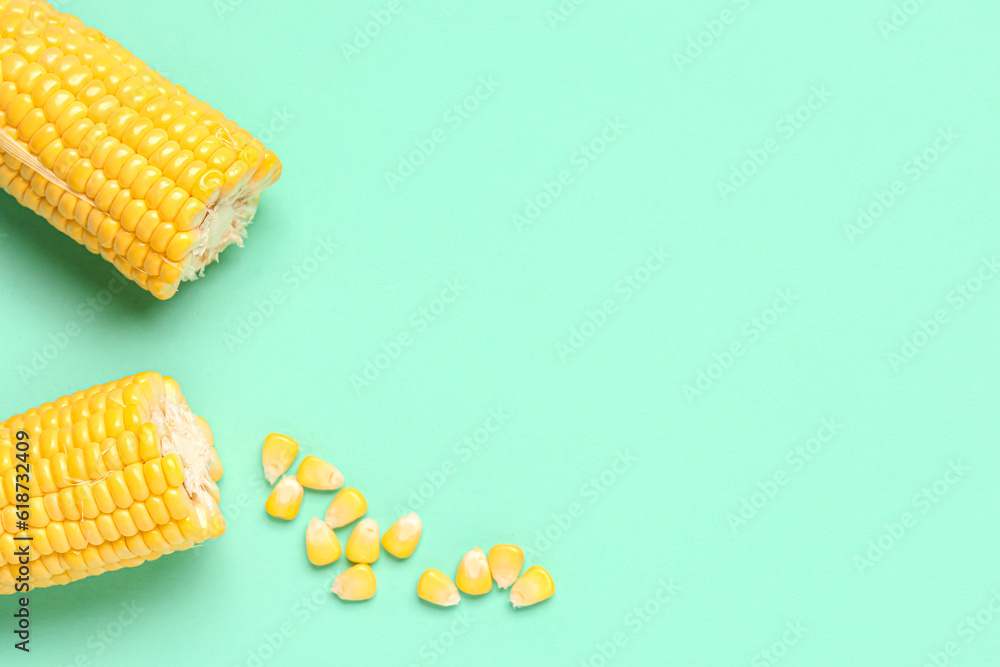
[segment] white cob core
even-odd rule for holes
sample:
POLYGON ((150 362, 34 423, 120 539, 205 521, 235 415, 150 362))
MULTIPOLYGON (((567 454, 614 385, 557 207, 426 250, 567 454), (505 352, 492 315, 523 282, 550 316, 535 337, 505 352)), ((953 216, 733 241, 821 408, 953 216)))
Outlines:
POLYGON ((242 248, 246 233, 245 228, 252 222, 258 206, 260 191, 264 188, 255 188, 246 182, 231 192, 220 197, 218 201, 208 207, 205 218, 199 228, 199 237, 197 242, 192 248, 181 276, 181 281, 192 281, 204 276, 205 267, 218 259, 223 250, 234 243, 242 248))
POLYGON ((193 414, 185 401, 163 395, 152 407, 149 421, 157 427, 162 457, 175 453, 181 458, 185 475, 184 488, 192 500, 197 504, 215 504, 209 490, 213 484, 209 472, 213 456, 210 444, 196 422, 193 414))

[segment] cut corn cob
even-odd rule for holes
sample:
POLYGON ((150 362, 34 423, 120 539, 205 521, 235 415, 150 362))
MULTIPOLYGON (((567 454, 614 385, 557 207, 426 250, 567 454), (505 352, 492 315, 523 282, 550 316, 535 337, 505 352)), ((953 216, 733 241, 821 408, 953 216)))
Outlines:
POLYGON ((466 553, 459 565, 456 577, 456 584, 462 592, 472 595, 482 595, 492 590, 492 579, 486 554, 478 547, 474 549, 466 553))
POLYGON ((307 555, 312 564, 318 566, 325 566, 337 560, 342 552, 340 543, 334 531, 324 522, 314 516, 307 527, 306 537, 307 555))
POLYGON ((266 436, 262 450, 262 459, 266 480, 273 485, 277 479, 288 470, 298 453, 298 443, 293 439, 282 434, 272 433, 266 436))
POLYGON ((550 598, 554 594, 555 588, 552 578, 548 572, 541 566, 532 566, 513 584, 509 598, 514 608, 518 608, 532 605, 550 598))
POLYGON ((440 606, 453 606, 459 604, 461 598, 456 585, 442 572, 431 567, 422 574, 418 583, 418 596, 424 600, 440 606))
POLYGON ((524 553, 522 549, 516 545, 502 544, 491 547, 488 557, 488 561, 492 577, 500 589, 507 589, 517 580, 523 567, 524 553))
POLYGON ((371 567, 367 564, 358 564, 346 570, 336 577, 332 586, 331 591, 343 600, 354 601, 367 600, 374 596, 377 588, 377 582, 371 567))
POLYGON ((363 495, 355 488, 344 488, 336 495, 328 508, 325 518, 327 524, 334 528, 342 527, 363 516, 367 510, 367 503, 363 495))
POLYGON ((413 553, 420 539, 422 531, 422 523, 419 517, 414 511, 398 520, 387 530, 382 539, 382 545, 389 553, 398 558, 407 558, 413 553))
POLYGON ((175 380, 150 371, 66 396, 0 422, 0 594, 14 594, 18 570, 16 548, 28 543, 30 586, 47 588, 156 559, 162 555, 190 548, 224 533, 226 527, 220 509, 217 482, 222 472, 207 422, 193 415, 175 380), (19 488, 17 457, 17 442, 28 442, 29 489, 19 488), (27 529, 19 525, 16 508, 27 495, 27 529))
POLYGON ((301 505, 304 493, 303 488, 294 477, 285 477, 275 486, 266 502, 265 508, 268 514, 281 519, 290 520, 296 517, 301 505))
POLYGON ((374 519, 368 518, 359 522, 352 532, 345 549, 345 553, 349 561, 356 563, 373 563, 380 557, 379 534, 379 528, 377 523, 374 519))
POLYGON ((254 218, 260 194, 280 177, 281 165, 275 154, 224 115, 163 77, 117 42, 44 1, 0 0, 0 154, 0 186, 59 230, 112 263, 122 274, 162 300, 173 296, 181 281, 194 280, 230 244, 242 245, 246 227, 254 218))
POLYGON ((317 490, 334 490, 340 488, 344 482, 343 475, 336 467, 317 457, 309 455, 303 460, 298 469, 297 474, 300 483, 306 488, 317 490))

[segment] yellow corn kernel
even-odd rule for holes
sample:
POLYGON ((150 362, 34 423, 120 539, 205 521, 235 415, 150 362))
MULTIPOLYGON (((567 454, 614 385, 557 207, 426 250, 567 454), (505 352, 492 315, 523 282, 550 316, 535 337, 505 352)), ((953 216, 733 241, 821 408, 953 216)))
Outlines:
POLYGON ((360 521, 354 528, 346 546, 345 552, 348 560, 355 563, 373 563, 380 557, 379 536, 379 528, 375 519, 367 518, 360 521))
POLYGON ((333 528, 338 528, 346 525, 363 516, 367 511, 367 503, 361 492, 353 488, 343 488, 334 498, 329 506, 325 516, 326 523, 333 528))
POLYGON ((418 583, 418 597, 433 604, 441 606, 454 606, 460 602, 460 594, 455 584, 441 571, 432 568, 425 571, 421 576, 418 583))
POLYGON ((297 476, 303 487, 318 490, 334 490, 340 488, 344 482, 344 478, 337 468, 323 460, 310 455, 303 460, 298 469, 297 476))
POLYGON ((293 519, 299 511, 303 497, 303 488, 294 477, 285 477, 275 485, 266 503, 266 511, 274 517, 289 520, 293 519))
POLYGON ((262 458, 265 476, 269 484, 274 484, 277 479, 288 470, 298 453, 298 443, 290 437, 275 433, 272 433, 266 436, 263 447, 262 458))
POLYGON ((172 487, 179 487, 183 484, 185 477, 182 460, 177 453, 161 458, 161 463, 166 481, 172 487))
POLYGON ((482 595, 492 590, 492 579, 486 554, 478 546, 464 555, 459 565, 456 576, 457 587, 463 592, 472 595, 482 595))
POLYGON ((407 558, 413 553, 420 540, 422 531, 422 522, 416 513, 412 512, 398 519, 385 533, 382 538, 382 545, 385 550, 397 558, 407 558))
POLYGON ((346 570, 336 577, 330 590, 342 600, 355 601, 367 600, 375 596, 377 585, 376 578, 369 564, 358 564, 346 570))
POLYGON ((550 574, 541 566, 532 566, 515 582, 511 590, 509 599, 515 608, 532 605, 550 598, 554 593, 555 589, 553 580, 550 574))
POLYGON ((517 580, 523 567, 524 553, 520 547, 508 544, 500 544, 492 547, 489 552, 488 561, 492 577, 500 589, 507 589, 517 580))
POLYGON ((327 524, 314 516, 309 522, 306 532, 306 542, 307 556, 312 564, 318 566, 325 566, 339 559, 342 552, 340 543, 335 533, 327 524))

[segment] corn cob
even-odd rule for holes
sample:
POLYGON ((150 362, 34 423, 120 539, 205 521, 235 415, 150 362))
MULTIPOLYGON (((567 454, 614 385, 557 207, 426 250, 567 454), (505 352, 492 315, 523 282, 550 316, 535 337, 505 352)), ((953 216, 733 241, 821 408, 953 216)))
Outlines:
POLYGON ((66 396, 0 422, 0 594, 14 594, 19 566, 15 551, 23 544, 30 545, 29 580, 32 587, 54 586, 149 561, 171 552, 183 550, 223 534, 226 526, 218 506, 218 480, 223 474, 207 421, 192 414, 175 380, 152 372, 146 372, 66 396), (26 492, 18 486, 18 442, 28 442, 29 478, 26 492), (18 507, 27 501, 27 528, 19 524, 18 507))
POLYGON ((255 214, 260 194, 280 177, 281 164, 276 155, 223 114, 174 85, 112 39, 46 3, 27 0, 0 0, 0 179, 0 187, 82 245, 113 263, 121 273, 161 300, 173 296, 181 281, 194 280, 230 244, 242 245, 246 227, 255 214))

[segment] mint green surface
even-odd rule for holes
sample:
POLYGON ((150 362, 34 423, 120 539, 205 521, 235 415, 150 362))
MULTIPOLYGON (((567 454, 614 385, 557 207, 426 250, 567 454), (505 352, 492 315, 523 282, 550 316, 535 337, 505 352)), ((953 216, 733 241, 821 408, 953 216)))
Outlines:
POLYGON ((613 2, 556 2, 330 2, 74 0, 61 3, 263 138, 285 162, 283 179, 265 195, 247 242, 165 303, 132 286, 100 305, 117 273, 12 201, 0 196, 0 307, 4 314, 0 418, 78 389, 151 368, 178 378, 192 407, 210 421, 226 471, 221 485, 228 532, 214 543, 134 569, 32 594, 32 654, 12 651, 12 598, 1 602, 2 665, 367 665, 988 666, 1000 657, 1000 497, 998 175, 997 3, 727 1, 695 3, 613 2), (305 453, 327 457, 368 497, 371 515, 386 529, 409 504, 424 518, 424 538, 412 559, 378 561, 379 594, 368 603, 344 604, 327 592, 345 561, 317 570, 304 557, 304 530, 310 517, 323 513, 332 494, 308 491, 300 515, 290 524, 267 517, 259 449, 271 430, 295 436, 305 453), (464 551, 501 542, 521 543, 558 583, 554 599, 515 613, 499 591, 440 610, 415 597, 418 574, 432 566, 452 575, 464 551), (392 19, 365 43, 359 36, 374 13, 392 19))

